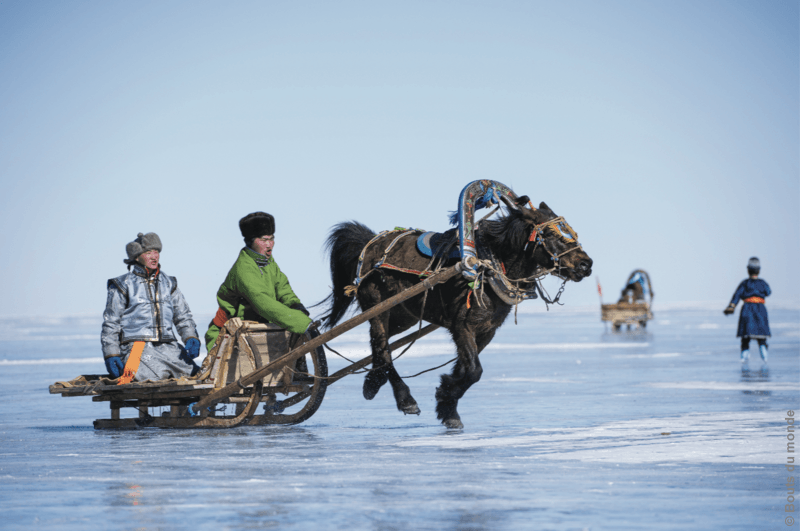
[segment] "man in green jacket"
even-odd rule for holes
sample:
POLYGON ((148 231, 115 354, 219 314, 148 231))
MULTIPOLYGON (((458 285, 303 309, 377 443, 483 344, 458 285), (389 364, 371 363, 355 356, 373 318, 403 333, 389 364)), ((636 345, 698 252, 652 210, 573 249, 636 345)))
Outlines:
POLYGON ((293 291, 286 276, 280 269, 272 256, 274 241, 275 222, 272 215, 262 212, 254 212, 239 220, 239 226, 246 245, 240 252, 237 259, 217 293, 217 297, 219 308, 205 335, 207 350, 212 349, 222 327, 228 319, 235 317, 245 320, 277 324, 294 333, 302 334, 307 331, 312 321, 307 310, 293 291))

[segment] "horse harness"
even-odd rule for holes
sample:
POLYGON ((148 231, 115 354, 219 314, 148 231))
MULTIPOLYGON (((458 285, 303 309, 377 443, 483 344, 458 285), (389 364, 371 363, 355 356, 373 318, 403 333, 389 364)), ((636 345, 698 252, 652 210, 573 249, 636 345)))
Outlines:
MULTIPOLYGON (((545 269, 539 268, 529 277, 517 279, 508 278, 504 265, 484 246, 477 243, 488 259, 478 259, 479 274, 471 284, 466 303, 470 307, 471 294, 477 290, 475 299, 480 307, 483 296, 483 285, 487 282, 497 296, 505 303, 516 307, 522 301, 541 297, 547 305, 557 303, 565 288, 566 279, 560 272, 562 268, 560 259, 567 254, 581 248, 577 234, 562 216, 534 225, 524 248, 533 241, 535 248, 540 246, 553 258, 554 267, 545 269), (568 244, 576 244, 560 253, 556 253, 551 250, 543 234, 546 228, 554 230, 559 237, 568 244), (555 297, 551 299, 546 293, 539 280, 549 274, 553 274, 564 281, 555 297)), ((345 288, 345 295, 354 297, 361 282, 371 273, 380 268, 403 272, 425 278, 435 273, 441 266, 441 259, 455 242, 443 246, 439 253, 435 254, 425 270, 418 270, 396 266, 387 262, 389 254, 399 240, 409 235, 423 233, 418 229, 397 228, 380 232, 365 245, 360 254, 354 284, 345 288), (376 241, 391 233, 399 233, 386 248, 383 255, 368 272, 362 275, 362 267, 366 251, 376 241), (440 263, 434 270, 429 269, 438 256, 440 263)))
POLYGON ((562 268, 560 264, 560 258, 569 253, 582 248, 581 244, 578 241, 578 235, 561 215, 555 218, 534 226, 527 244, 534 241, 534 253, 539 244, 550 255, 554 263, 554 267, 548 270, 546 274, 555 271, 554 275, 563 279, 565 278, 559 273, 562 268), (571 247, 559 254, 554 253, 547 247, 547 242, 543 237, 543 232, 546 227, 557 232, 557 235, 568 244, 574 243, 575 247, 571 247))
POLYGON ((402 238, 422 231, 417 229, 408 229, 397 227, 395 229, 382 231, 374 237, 365 245, 360 254, 356 271, 356 277, 353 282, 353 285, 345 287, 344 292, 346 296, 354 297, 360 284, 369 274, 379 268, 385 268, 407 273, 411 274, 415 274, 423 278, 432 275, 435 271, 420 271, 396 266, 386 263, 389 253, 396 243, 402 238), (396 232, 400 232, 386 248, 382 257, 369 271, 362 275, 361 272, 366 251, 374 242, 389 234, 396 232))

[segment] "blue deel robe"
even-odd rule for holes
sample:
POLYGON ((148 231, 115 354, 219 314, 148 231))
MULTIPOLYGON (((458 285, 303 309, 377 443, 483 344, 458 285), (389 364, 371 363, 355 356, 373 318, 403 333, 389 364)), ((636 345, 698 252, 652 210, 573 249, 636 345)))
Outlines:
MULTIPOLYGON (((737 337, 766 338, 771 336, 768 319, 768 314, 764 303, 750 303, 744 302, 740 314, 738 326, 737 337)), ((771 294, 770 288, 766 281, 759 279, 754 279, 748 278, 740 283, 731 300, 731 304, 736 305, 740 299, 744 299, 755 296, 765 298, 771 294)))

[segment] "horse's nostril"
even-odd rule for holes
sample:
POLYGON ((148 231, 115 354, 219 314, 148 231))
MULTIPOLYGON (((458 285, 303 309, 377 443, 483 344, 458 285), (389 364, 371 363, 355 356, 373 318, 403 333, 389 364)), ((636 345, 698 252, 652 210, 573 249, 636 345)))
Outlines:
POLYGON ((588 261, 581 261, 579 266, 581 270, 586 271, 590 269, 592 264, 592 262, 588 261))

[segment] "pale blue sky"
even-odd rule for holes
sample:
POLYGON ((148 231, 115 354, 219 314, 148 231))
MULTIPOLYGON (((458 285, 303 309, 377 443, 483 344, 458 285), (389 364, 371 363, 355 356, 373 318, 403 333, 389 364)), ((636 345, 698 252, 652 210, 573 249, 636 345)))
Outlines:
MULTIPOLYGON (((632 270, 644 267, 652 277, 657 302, 726 301, 745 275, 748 256, 759 255, 775 301, 800 304, 800 234, 798 1, 671 1, 468 2, 312 2, 0 1, 0 209, 2 249, 2 315, 101 314, 107 279, 124 273, 124 246, 140 232, 156 231, 163 240, 162 269, 176 277, 196 315, 216 310, 215 293, 242 245, 237 222, 246 213, 262 209, 277 216, 276 259, 307 306, 328 295, 328 268, 320 249, 332 224, 355 218, 377 231, 400 225, 443 231, 463 185, 478 178, 494 179, 549 205, 576 229, 610 302, 632 270)), ((564 300, 574 306, 598 303, 594 278, 568 287, 564 300)))

